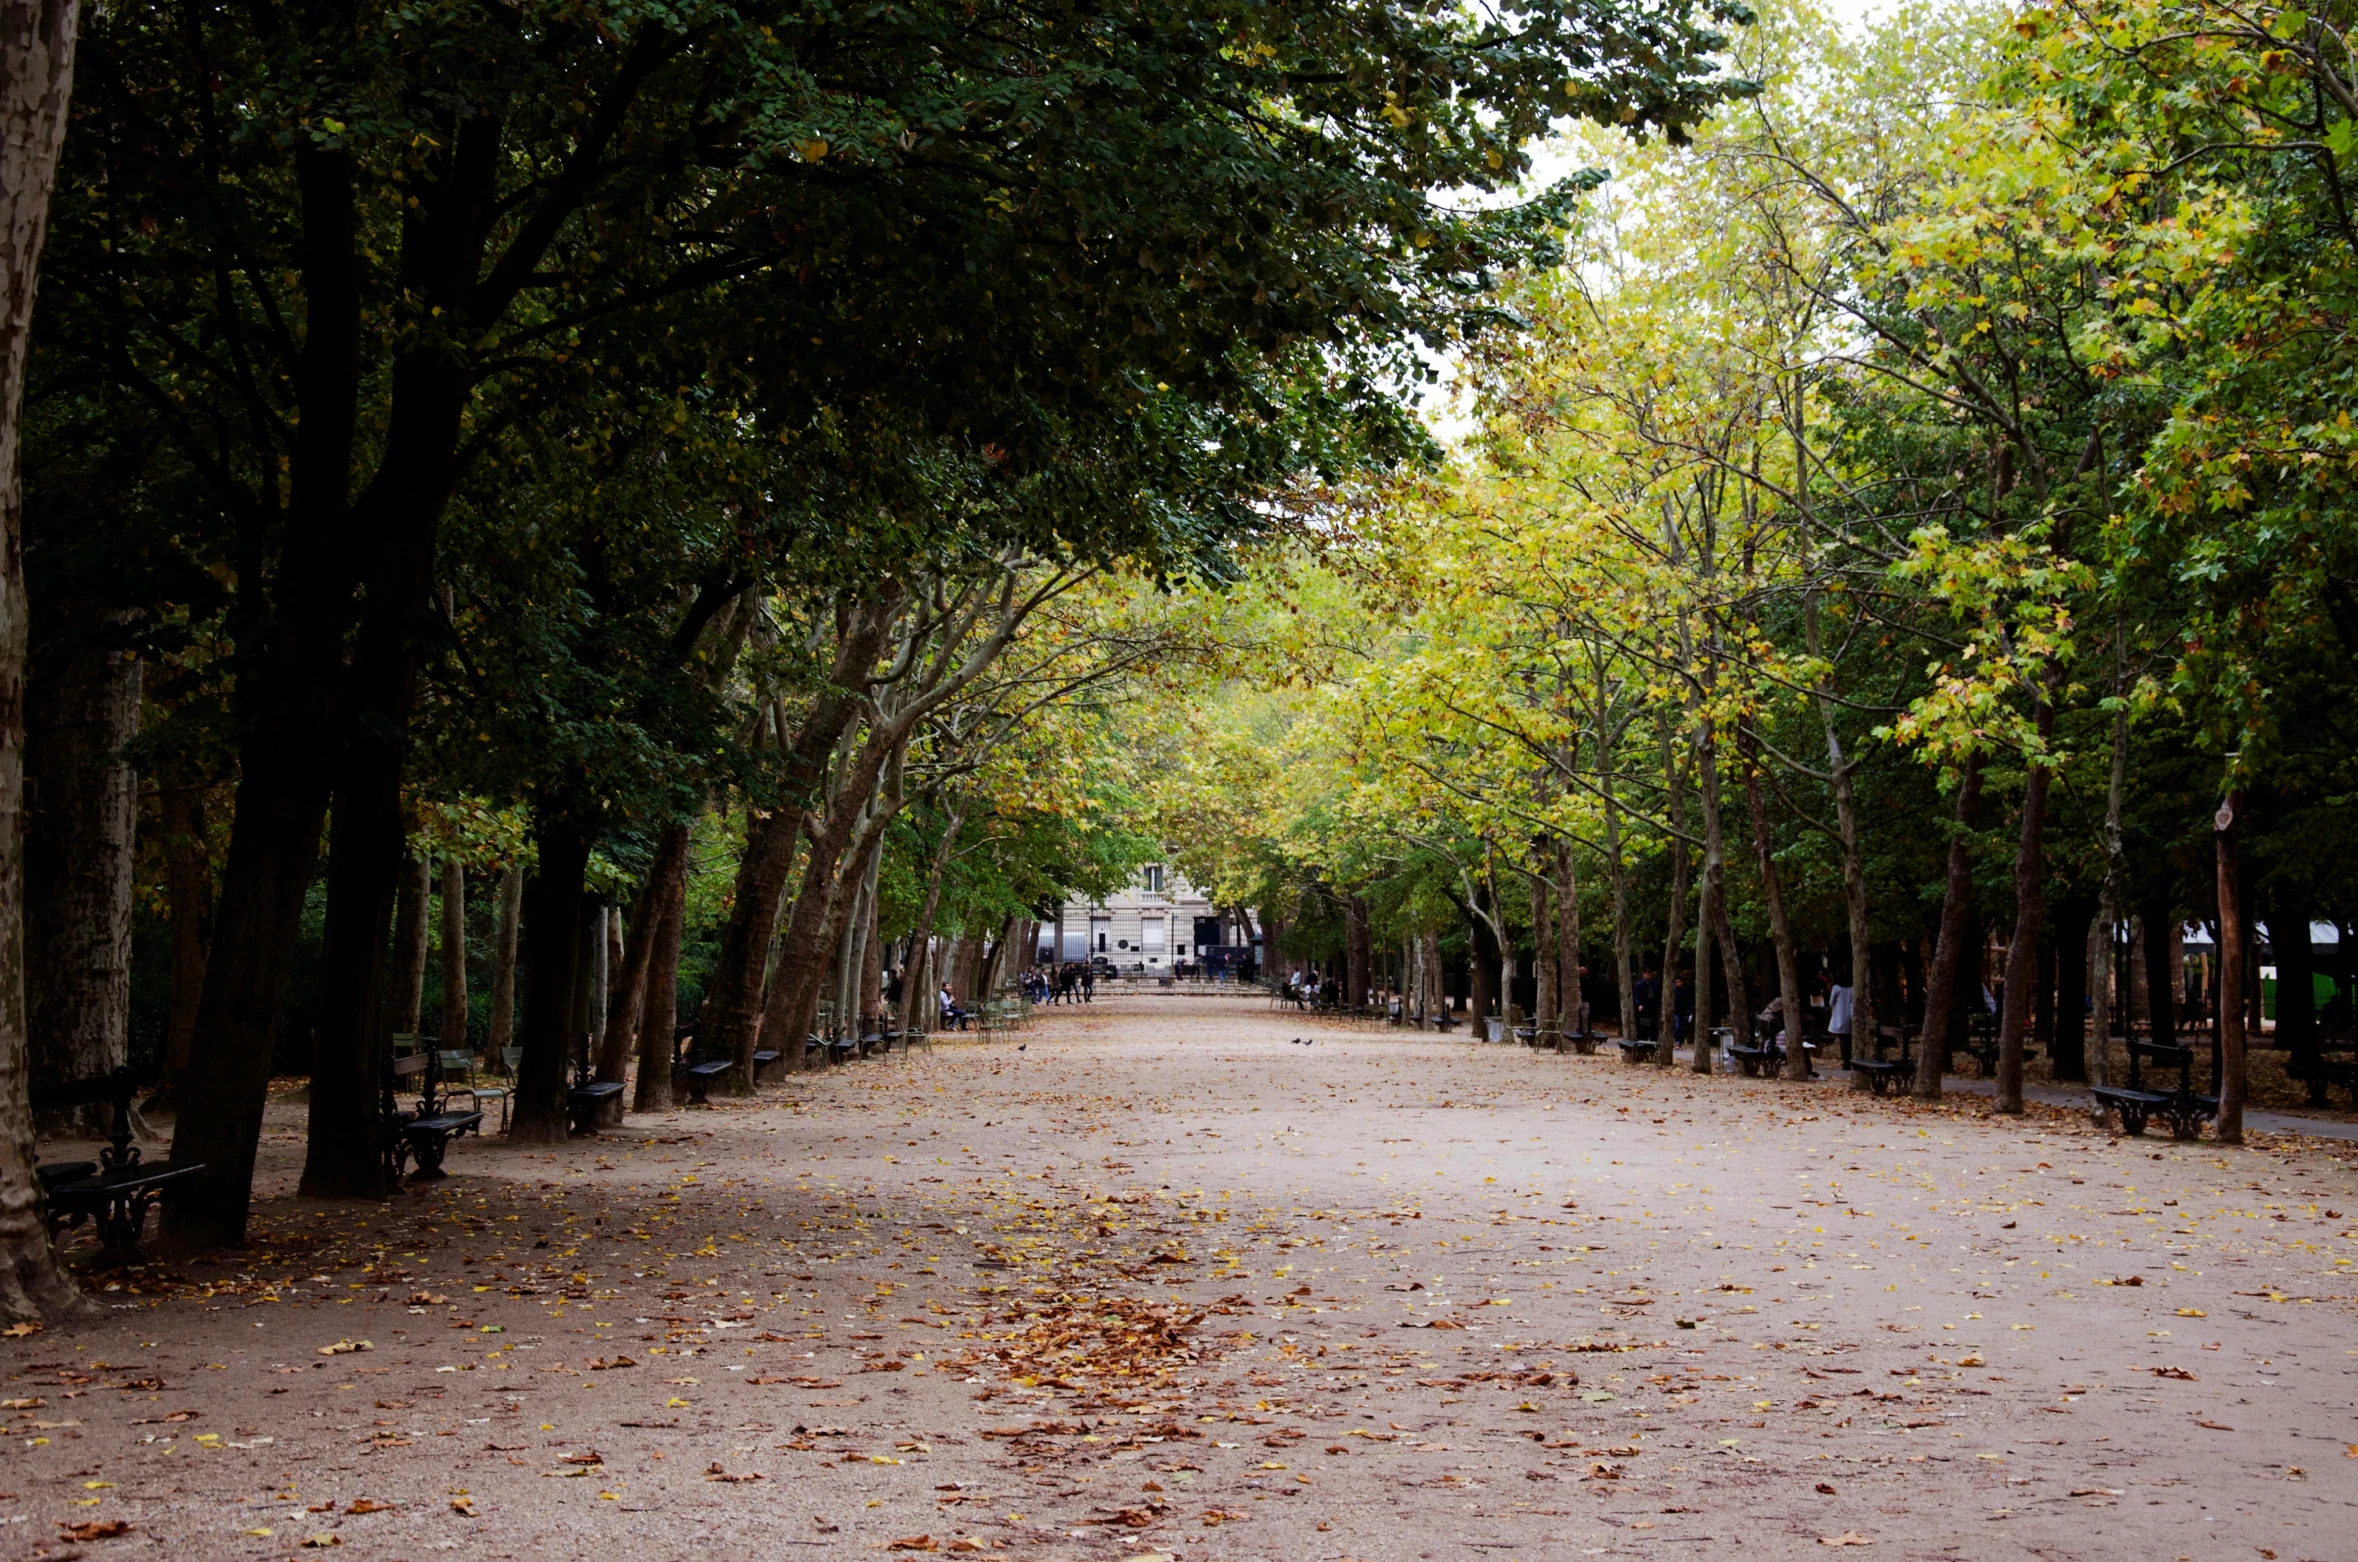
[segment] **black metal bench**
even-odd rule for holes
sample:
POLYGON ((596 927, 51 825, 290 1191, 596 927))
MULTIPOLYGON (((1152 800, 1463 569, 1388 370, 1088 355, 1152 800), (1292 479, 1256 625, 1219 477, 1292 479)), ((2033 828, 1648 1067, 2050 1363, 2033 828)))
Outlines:
POLYGON ((2217 1097, 2195 1092, 2192 1087, 2193 1048, 2131 1039, 2127 1044, 2130 1075, 2127 1087, 2094 1087, 2090 1093, 2099 1104, 2118 1113, 2125 1135, 2140 1138, 2148 1121, 2157 1119, 2169 1123, 2174 1139, 2198 1140, 2203 1122, 2217 1115, 2217 1097), (2163 1068, 2176 1067, 2180 1073, 2179 1087, 2172 1092, 2149 1089, 2142 1078, 2141 1065, 2147 1058, 2163 1068))
POLYGON ((99 1240, 99 1266, 112 1268, 146 1263, 139 1246, 147 1210, 169 1189, 192 1182, 206 1171, 203 1162, 145 1162, 132 1132, 130 1109, 135 1087, 127 1068, 98 1078, 33 1089, 29 1103, 36 1114, 102 1103, 111 1107, 109 1142, 96 1161, 54 1162, 35 1167, 44 1202, 44 1216, 53 1242, 61 1231, 90 1220, 99 1240))
POLYGON ((825 1043, 825 1049, 830 1063, 848 1063, 860 1054, 857 1037, 839 1034, 828 1038, 825 1043))
POLYGON ((406 1055, 387 1059, 381 1111, 384 1133, 383 1156, 388 1180, 398 1180, 410 1159, 416 1161, 413 1183, 444 1179, 443 1162, 450 1140, 464 1133, 479 1133, 484 1114, 481 1110, 451 1111, 443 1094, 439 1052, 429 1046, 406 1055), (415 1111, 403 1111, 398 1098, 406 1080, 416 1080, 419 1093, 415 1111))
POLYGON ((765 1049, 758 1048, 752 1053, 753 1075, 756 1082, 762 1081, 764 1070, 776 1068, 783 1060, 785 1055, 783 1051, 775 1048, 765 1049))
POLYGON ((606 1103, 621 1096, 625 1087, 621 1081, 602 1081, 595 1079, 591 1056, 591 1036, 586 1031, 577 1038, 572 1082, 567 1091, 567 1105, 573 1133, 577 1135, 594 1135, 599 1117, 606 1103))
POLYGON ((1844 1065, 1856 1078, 1864 1078, 1873 1094, 1881 1096, 1895 1079, 1912 1079, 1916 1067, 1909 1054, 1913 1038, 1898 1026, 1878 1026, 1873 1041, 1872 1055, 1860 1056, 1855 1049, 1844 1065), (1884 1051, 1886 1044, 1896 1042, 1898 1050, 1897 1058, 1885 1058, 1884 1051))
POLYGON ((1782 1062, 1782 1053, 1772 1047, 1730 1047, 1727 1053, 1745 1077, 1762 1077, 1764 1069, 1773 1075, 1776 1065, 1782 1062))
MULTIPOLYGON (((726 1060, 708 1060, 703 1057, 694 1024, 676 1027, 671 1073, 675 1088, 683 1086, 688 1090, 690 1105, 709 1106, 708 1094, 712 1081, 728 1073, 734 1065, 726 1060)), ((756 1054, 756 1065, 758 1069, 760 1056, 756 1054)))
POLYGON ((1658 1041, 1650 1039, 1622 1039, 1617 1042, 1625 1062, 1634 1064, 1652 1061, 1658 1049, 1658 1041))

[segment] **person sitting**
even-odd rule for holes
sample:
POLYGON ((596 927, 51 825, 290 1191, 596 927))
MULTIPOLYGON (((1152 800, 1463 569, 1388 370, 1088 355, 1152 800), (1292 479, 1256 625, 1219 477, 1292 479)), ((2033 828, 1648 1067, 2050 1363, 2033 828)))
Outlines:
POLYGON ((947 1030, 958 1030, 963 1031, 968 1029, 968 1013, 956 1003, 946 982, 941 988, 938 995, 942 1029, 947 1030))

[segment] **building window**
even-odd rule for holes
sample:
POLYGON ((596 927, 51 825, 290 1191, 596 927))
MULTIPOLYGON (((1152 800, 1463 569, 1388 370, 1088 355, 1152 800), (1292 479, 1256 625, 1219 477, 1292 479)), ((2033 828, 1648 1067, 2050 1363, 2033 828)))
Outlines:
POLYGON ((1152 893, 1162 893, 1164 889, 1164 868, 1158 864, 1145 867, 1145 889, 1152 893))
POLYGON ((1108 945, 1108 935, 1102 932, 1098 934, 1097 947, 1100 952, 1106 952, 1108 945))

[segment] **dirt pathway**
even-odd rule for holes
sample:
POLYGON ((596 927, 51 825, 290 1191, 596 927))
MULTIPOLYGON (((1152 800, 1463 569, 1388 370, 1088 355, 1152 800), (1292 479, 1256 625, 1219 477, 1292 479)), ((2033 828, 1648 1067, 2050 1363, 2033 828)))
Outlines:
POLYGON ((964 1553, 1035 1560, 1817 1556, 1826 1542, 1873 1543, 1873 1557, 2342 1559, 2358 1554, 2358 1181, 2345 1146, 2281 1140, 2251 1151, 2105 1138, 2061 1112, 2000 1124, 1966 1101, 1937 1108, 1307 1023, 1246 1001, 1147 997, 1042 1015, 1025 1035, 840 1069, 726 1108, 642 1120, 553 1154, 462 1143, 449 1181, 385 1207, 322 1207, 290 1197, 300 1123, 273 1119, 258 1243, 236 1261, 128 1281, 105 1325, 0 1341, 8 1415, 0 1555, 471 1557, 713 1559, 964 1553))

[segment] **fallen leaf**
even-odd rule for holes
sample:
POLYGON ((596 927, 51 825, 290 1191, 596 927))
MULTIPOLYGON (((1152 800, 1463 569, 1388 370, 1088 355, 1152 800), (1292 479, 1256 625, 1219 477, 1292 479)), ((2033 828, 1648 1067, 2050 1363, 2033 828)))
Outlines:
POLYGON ((941 1544, 927 1534, 898 1538, 889 1542, 885 1548, 889 1551, 937 1552, 942 1549, 941 1544))
POLYGON ((450 1506, 453 1511, 470 1518, 478 1516, 473 1499, 465 1495, 451 1497, 450 1506))
POLYGON ((43 1326, 40 1322, 22 1321, 8 1326, 0 1331, 0 1337, 13 1338, 26 1338, 41 1331, 43 1326))
POLYGON ((2118 1489, 2091 1487, 2073 1488, 2068 1495, 2073 1497, 2102 1496, 2122 1496, 2122 1491, 2118 1489))
POLYGON ((368 1341, 354 1341, 347 1339, 328 1346, 318 1348, 316 1353, 325 1356, 331 1356, 368 1351, 373 1349, 373 1344, 368 1341))
POLYGON ((326 1549, 341 1546, 341 1536, 331 1532, 318 1532, 304 1538, 300 1543, 301 1547, 307 1549, 326 1549))
POLYGON ((347 1513, 356 1515, 387 1511, 391 1511, 399 1507, 399 1503, 385 1503, 363 1498, 354 1500, 348 1507, 347 1513))
POLYGON ((2199 1418, 2195 1424, 2206 1429, 2225 1431, 2234 1431, 2231 1426, 2199 1418))
POLYGON ((68 1538, 79 1541, 92 1541, 123 1536, 131 1531, 132 1526, 128 1521, 117 1519, 87 1521, 73 1524, 61 1523, 59 1527, 68 1538))
POLYGON ((636 1367, 639 1363, 625 1355, 608 1359, 602 1358, 592 1361, 589 1366, 590 1371, 602 1371, 636 1367))
POLYGON ((2185 1369, 2173 1366, 2162 1366, 2149 1369, 2156 1377, 2185 1381, 2198 1381, 2196 1375, 2185 1369))
POLYGON ((1875 1543, 1872 1539, 1861 1535, 1854 1531, 1847 1530, 1834 1537, 1819 1537, 1818 1544, 1826 1546, 1869 1546, 1875 1543))
POLYGON ((1826 1495, 1837 1495, 1837 1490, 1832 1484, 1825 1482, 1818 1482, 1815 1488, 1817 1492, 1826 1495))

